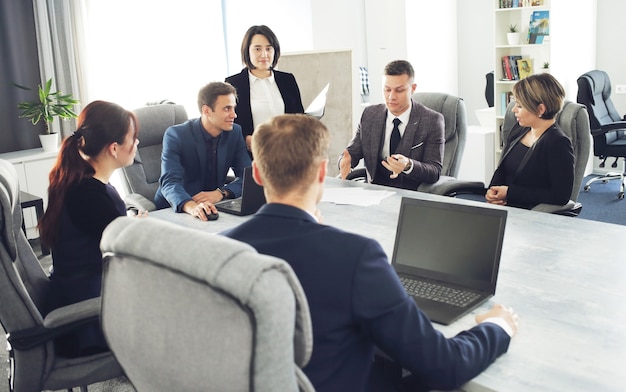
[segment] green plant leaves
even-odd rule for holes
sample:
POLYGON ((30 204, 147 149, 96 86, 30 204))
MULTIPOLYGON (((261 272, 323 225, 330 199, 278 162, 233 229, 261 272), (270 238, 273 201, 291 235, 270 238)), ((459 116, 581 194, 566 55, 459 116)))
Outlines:
MULTIPOLYGON (((71 94, 64 94, 59 91, 51 93, 52 79, 51 77, 42 88, 41 84, 38 87, 38 101, 32 101, 22 102, 18 104, 18 108, 22 111, 19 116, 21 118, 29 118, 34 125, 43 120, 46 124, 46 133, 49 133, 49 127, 56 116, 62 119, 67 119, 74 118, 78 116, 73 110, 74 106, 80 102, 73 98, 71 94)), ((29 90, 28 88, 13 83, 13 85, 19 88, 29 90)))

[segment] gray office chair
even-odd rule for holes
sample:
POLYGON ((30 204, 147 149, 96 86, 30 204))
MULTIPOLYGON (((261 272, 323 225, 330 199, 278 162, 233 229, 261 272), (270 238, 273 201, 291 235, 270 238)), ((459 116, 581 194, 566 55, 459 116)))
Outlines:
MULTIPOLYGON (((455 191, 460 191, 459 184, 454 182, 459 171, 467 136, 467 125, 465 105, 463 99, 455 96, 444 93, 431 92, 413 93, 413 99, 431 109, 443 114, 445 126, 445 139, 443 163, 440 179, 433 184, 420 184, 417 190, 423 192, 442 195, 446 195, 450 193, 450 184, 453 184, 455 191)), ((360 168, 352 171, 346 179, 360 181, 365 181, 366 177, 366 172, 364 168, 360 168)), ((477 182, 464 182, 463 185, 470 187, 479 187, 481 184, 477 182)))
MULTIPOLYGON (((566 101, 557 116, 556 121, 560 128, 572 141, 575 159, 574 176, 574 182, 570 200, 565 205, 540 204, 531 209, 534 211, 544 212, 576 217, 582 209, 582 204, 577 201, 589 156, 591 140, 589 117, 584 105, 566 101)), ((470 193, 481 196, 481 201, 486 191, 485 185, 474 187, 470 183, 463 181, 456 181, 456 185, 450 183, 450 196, 454 196, 459 194, 470 193)), ((501 133, 502 140, 507 140, 511 131, 517 122, 512 109, 515 103, 511 102, 507 107, 501 133)))
POLYGON ((225 237, 151 218, 121 217, 111 223, 104 232, 101 247, 105 259, 103 277, 102 316, 103 330, 111 349, 138 391, 302 391, 314 391, 308 379, 301 370, 309 360, 312 350, 312 328, 306 297, 291 267, 283 260, 259 254, 249 245, 225 237))
POLYGON ((122 376, 123 372, 111 352, 70 359, 61 357, 55 352, 54 339, 85 323, 98 319, 100 311, 100 299, 96 298, 63 307, 46 314, 46 300, 49 296, 50 282, 33 252, 21 228, 21 214, 18 178, 14 166, 6 161, 0 159, 0 321, 7 335, 9 355, 8 370, 10 391, 31 392, 46 390, 56 390, 81 387, 81 391, 87 391, 86 385, 122 376))
POLYGON ((158 182, 161 172, 161 158, 163 135, 168 127, 182 123, 188 119, 183 105, 167 104, 158 104, 139 108, 134 111, 138 118, 139 126, 139 142, 137 153, 133 163, 129 166, 120 169, 123 188, 127 196, 124 200, 128 209, 138 209, 152 211, 156 209, 153 200, 158 187, 158 182))
POLYGON ((610 172, 604 175, 593 178, 585 184, 584 190, 588 192, 593 182, 600 181, 604 183, 617 178, 620 182, 620 189, 617 196, 620 200, 624 198, 624 174, 626 170, 626 116, 621 117, 613 105, 611 98, 611 83, 607 73, 599 70, 592 70, 579 77, 577 81, 578 87, 577 102, 585 105, 588 110, 593 135, 594 155, 601 159, 600 167, 604 167, 606 159, 610 157, 615 158, 611 168, 618 168, 617 160, 622 159, 621 168, 616 172, 610 172))

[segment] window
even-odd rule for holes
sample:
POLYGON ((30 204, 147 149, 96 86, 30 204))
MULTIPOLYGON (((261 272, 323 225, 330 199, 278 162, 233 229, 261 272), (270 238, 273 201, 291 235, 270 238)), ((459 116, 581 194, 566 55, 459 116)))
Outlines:
POLYGON ((199 89, 210 81, 223 80, 227 76, 221 0, 187 0, 183 2, 156 2, 148 0, 108 0, 87 2, 87 19, 86 28, 88 101, 99 99, 115 102, 130 110, 143 106, 150 102, 168 100, 184 105, 190 118, 199 116, 196 100, 199 89))

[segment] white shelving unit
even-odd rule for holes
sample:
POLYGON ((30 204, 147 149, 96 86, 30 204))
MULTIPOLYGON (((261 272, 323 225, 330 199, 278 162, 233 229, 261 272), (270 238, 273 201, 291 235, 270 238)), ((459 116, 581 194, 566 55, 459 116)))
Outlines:
POLYGON ((567 0, 543 0, 543 5, 511 8, 499 8, 502 0, 493 0, 495 22, 494 63, 494 103, 496 123, 495 144, 495 160, 497 166, 501 153, 500 128, 502 124, 506 107, 503 107, 502 94, 512 91, 513 86, 517 81, 503 80, 502 56, 518 55, 532 59, 533 73, 540 72, 544 62, 550 62, 550 72, 565 87, 567 100, 576 102, 577 88, 576 80, 579 76, 595 67, 596 33, 596 10, 597 0, 581 0, 574 2, 567 0), (549 11, 549 35, 542 44, 529 44, 527 40, 531 16, 534 11, 549 11), (520 35, 520 44, 510 46, 507 41, 508 25, 517 25, 520 35))

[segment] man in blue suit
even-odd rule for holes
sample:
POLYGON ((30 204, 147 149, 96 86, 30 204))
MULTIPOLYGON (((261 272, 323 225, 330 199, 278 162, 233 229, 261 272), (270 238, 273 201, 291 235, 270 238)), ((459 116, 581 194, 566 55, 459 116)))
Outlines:
POLYGON ((223 234, 250 244, 259 252, 284 259, 292 266, 302 285, 308 300, 312 319, 314 340, 312 356, 304 371, 318 391, 395 391, 408 386, 411 390, 455 388, 476 376, 508 349, 509 343, 517 328, 516 317, 510 309, 497 304, 488 312, 476 317, 478 325, 449 339, 433 328, 431 322, 406 293, 378 241, 321 224, 317 204, 322 196, 328 161, 329 133, 324 125, 312 117, 301 115, 281 115, 258 127, 252 137, 254 181, 262 185, 268 202, 248 221, 223 234), (394 377, 382 371, 374 360, 376 346, 412 375, 403 378, 401 370, 394 377))
POLYGON ((170 206, 177 212, 185 212, 202 220, 207 220, 206 214, 217 213, 214 203, 218 202, 225 198, 234 198, 242 195, 242 181, 244 168, 252 164, 242 134, 241 127, 235 123, 236 91, 232 85, 222 82, 213 82, 202 88, 198 95, 198 106, 202 116, 168 128, 164 134, 161 169, 158 189, 155 196, 155 203, 158 209, 170 206), (226 185, 227 172, 233 168, 236 179, 226 185))

